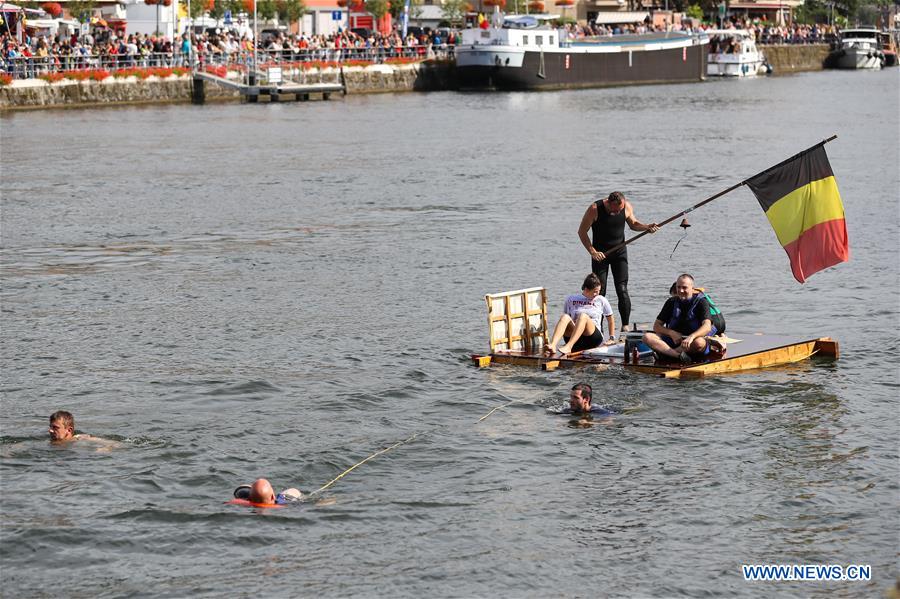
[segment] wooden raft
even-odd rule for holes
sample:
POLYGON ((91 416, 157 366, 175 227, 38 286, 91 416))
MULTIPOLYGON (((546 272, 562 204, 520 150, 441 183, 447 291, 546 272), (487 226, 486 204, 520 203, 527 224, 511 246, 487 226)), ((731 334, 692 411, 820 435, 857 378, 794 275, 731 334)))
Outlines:
POLYGON ((627 369, 669 378, 692 378, 721 373, 744 371, 794 363, 815 356, 839 358, 838 342, 828 337, 811 339, 793 336, 737 333, 728 331, 727 336, 740 341, 729 344, 725 356, 720 359, 684 365, 679 363, 657 363, 653 356, 644 357, 633 363, 628 358, 577 353, 563 357, 551 357, 542 352, 547 342, 546 290, 538 287, 511 292, 486 295, 490 333, 490 354, 472 354, 472 361, 481 368, 494 364, 524 365, 549 370, 569 366, 602 366, 617 364, 627 369))

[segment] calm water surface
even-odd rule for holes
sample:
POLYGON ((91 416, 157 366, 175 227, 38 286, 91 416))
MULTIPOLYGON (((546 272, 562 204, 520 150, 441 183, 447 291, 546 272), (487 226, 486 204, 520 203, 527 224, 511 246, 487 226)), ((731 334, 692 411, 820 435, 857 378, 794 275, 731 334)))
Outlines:
POLYGON ((562 596, 880 596, 898 577, 898 313, 900 226, 898 168, 899 69, 875 73, 827 72, 755 80, 551 93, 379 95, 305 104, 178 106, 11 114, 2 120, 2 527, 2 595, 92 597, 225 595, 531 597, 562 596), (670 257, 683 232, 672 225, 630 248, 634 319, 651 322, 676 274, 686 270, 714 292, 733 332, 765 331, 839 339, 842 358, 698 381, 667 381, 614 369, 543 372, 516 367, 473 368, 467 356, 488 346, 483 294, 538 285, 549 288, 553 320, 590 267, 574 231, 589 201, 618 188, 632 198, 639 219, 660 221, 834 133, 839 137, 827 147, 844 200, 853 258, 799 286, 756 200, 743 188, 690 215, 693 226, 670 257), (333 505, 304 504, 264 513, 223 505, 236 485, 266 475, 277 486, 315 490, 358 461, 417 432, 418 437, 357 468, 323 493, 333 505), (870 583, 747 583, 740 573, 742 563, 871 564, 870 583), (593 382, 600 402, 618 412, 610 423, 584 428, 546 411, 562 403, 576 380, 593 382), (52 448, 46 441, 47 415, 59 408, 75 412, 79 431, 118 440, 120 447, 101 454, 88 444, 52 448), (490 409, 513 400, 517 402, 476 424, 490 409))

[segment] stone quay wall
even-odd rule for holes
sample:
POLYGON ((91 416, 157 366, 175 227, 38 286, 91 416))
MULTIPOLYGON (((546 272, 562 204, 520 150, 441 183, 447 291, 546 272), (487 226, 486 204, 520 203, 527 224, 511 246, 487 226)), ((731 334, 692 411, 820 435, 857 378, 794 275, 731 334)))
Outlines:
POLYGON ((761 47, 767 61, 773 67, 774 75, 798 72, 823 70, 830 48, 828 44, 794 45, 766 45, 761 47))
MULTIPOLYGON (((172 103, 190 103, 192 98, 193 80, 190 75, 174 76, 163 79, 152 76, 142 80, 136 78, 118 79, 111 77, 100 82, 67 80, 51 83, 38 79, 16 80, 12 84, 0 87, 0 110, 25 110, 55 108, 172 103)), ((375 65, 367 67, 349 67, 344 69, 343 76, 348 94, 443 90, 455 88, 455 66, 449 62, 427 62, 402 65, 375 65)), ((294 75, 293 80, 300 83, 336 83, 342 81, 339 69, 326 69, 322 71, 301 72, 294 75)), ((238 91, 220 86, 210 82, 204 82, 206 102, 241 101, 242 97, 238 91)))
MULTIPOLYGON (((19 80, 0 88, 0 111, 76 107, 171 103, 190 103, 192 96, 193 82, 190 76, 172 76, 165 79, 152 77, 142 80, 135 78, 123 79, 109 78, 101 82, 65 80, 49 84, 41 79, 19 80)), ((455 64, 451 61, 429 61, 422 63, 399 65, 375 65, 367 67, 349 67, 344 69, 343 78, 348 94, 451 90, 457 87, 455 64)), ((762 46, 767 59, 776 74, 822 70, 829 52, 828 45, 780 45, 762 46)), ((298 72, 292 78, 301 83, 335 83, 341 81, 341 72, 335 69, 320 71, 298 72)), ((205 82, 205 98, 207 102, 242 101, 240 92, 205 82)))

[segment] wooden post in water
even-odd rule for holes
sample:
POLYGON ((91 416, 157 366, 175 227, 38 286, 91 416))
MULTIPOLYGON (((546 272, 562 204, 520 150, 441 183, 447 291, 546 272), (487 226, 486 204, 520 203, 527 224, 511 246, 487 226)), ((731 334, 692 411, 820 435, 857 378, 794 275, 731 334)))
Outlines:
POLYGON ((191 96, 192 104, 199 105, 203 105, 205 102, 205 80, 194 75, 192 83, 192 92, 191 96))

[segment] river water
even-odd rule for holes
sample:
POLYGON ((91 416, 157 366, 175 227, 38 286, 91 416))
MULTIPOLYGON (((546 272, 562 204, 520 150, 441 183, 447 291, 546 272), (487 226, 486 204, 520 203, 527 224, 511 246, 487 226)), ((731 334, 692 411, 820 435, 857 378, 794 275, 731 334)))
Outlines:
POLYGON ((170 106, 6 114, 2 123, 2 542, 2 595, 11 597, 246 596, 256 592, 313 597, 878 596, 898 581, 898 308, 900 235, 898 129, 900 69, 877 72, 823 72, 740 81, 544 93, 375 95, 298 104, 170 106), (835 133, 827 148, 845 204, 852 260, 797 284, 760 206, 744 187, 693 213, 686 237, 674 224, 630 246, 634 320, 652 322, 676 274, 687 270, 715 294, 733 332, 769 332, 839 339, 841 358, 694 381, 669 381, 615 369, 542 371, 519 367, 474 368, 468 355, 488 347, 483 294, 540 285, 548 287, 552 321, 590 268, 575 231, 588 202, 615 189, 627 193, 642 221, 663 219, 835 133), (361 459, 419 434, 355 469, 319 495, 329 501, 260 512, 223 504, 237 485, 265 475, 277 486, 316 490, 361 459), (870 582, 745 582, 741 564, 871 565, 870 582), (577 380, 589 381, 613 417, 588 428, 550 413, 577 380), (47 415, 60 408, 74 412, 78 430, 119 442, 107 452, 85 441, 58 448, 46 442, 47 415))

